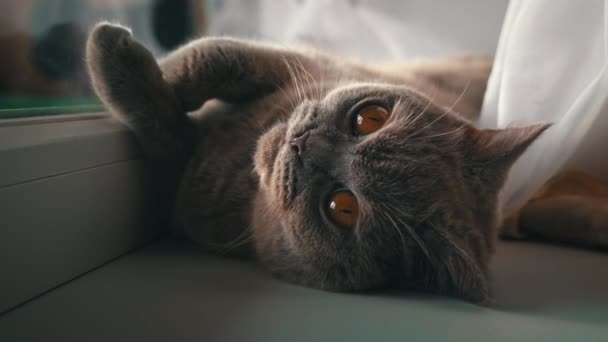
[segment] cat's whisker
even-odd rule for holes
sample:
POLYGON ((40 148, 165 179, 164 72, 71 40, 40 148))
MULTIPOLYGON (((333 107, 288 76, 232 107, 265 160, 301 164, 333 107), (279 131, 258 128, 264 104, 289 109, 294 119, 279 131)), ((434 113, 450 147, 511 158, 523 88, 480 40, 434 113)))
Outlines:
POLYGON ((282 92, 285 97, 289 102, 289 104, 291 107, 291 109, 285 111, 287 113, 291 112, 296 108, 297 104, 294 100, 292 96, 286 91, 284 87, 275 83, 273 83, 273 84, 276 88, 282 92))
POLYGON ((304 98, 305 98, 301 81, 299 77, 293 64, 290 64, 291 73, 293 81, 294 86, 296 90, 297 95, 298 95, 297 99, 297 103, 300 104, 303 102, 304 98))
POLYGON ((462 98, 470 86, 471 81, 470 78, 460 94, 451 106, 444 111, 444 113, 432 121, 428 124, 421 128, 416 131, 408 136, 411 137, 415 136, 419 133, 430 127, 437 122, 442 119, 447 115, 449 114, 462 98))
MULTIPOLYGON (((485 273, 466 251, 457 244, 453 239, 448 236, 449 232, 442 230, 437 227, 430 221, 426 223, 435 231, 440 239, 448 244, 452 249, 461 259, 465 264, 471 274, 478 277, 482 277, 485 273)), ((454 269, 453 262, 449 262, 449 260, 440 260, 448 272, 449 276, 453 277, 454 272, 455 273, 459 271, 454 269)), ((493 301, 486 287, 480 289, 481 293, 480 297, 487 298, 486 300, 493 301)))
POLYGON ((308 90, 318 88, 317 80, 314 77, 304 66, 304 65, 302 61, 299 57, 296 57, 296 61, 297 60, 299 64, 299 68, 306 78, 307 80, 307 84, 308 90))
POLYGON ((296 80, 296 85, 297 83, 300 95, 300 97, 299 102, 302 103, 307 98, 306 95, 306 91, 305 87, 301 73, 297 68, 299 67, 293 63, 292 66, 294 72, 294 76, 296 80))
POLYGON ((452 130, 445 132, 433 135, 427 136, 425 136, 420 139, 416 139, 416 141, 428 140, 429 139, 435 138, 452 134, 460 131, 464 128, 466 128, 466 126, 467 125, 463 124, 452 130))
POLYGON ((399 97, 395 103, 393 108, 393 112, 397 112, 410 113, 404 117, 400 116, 397 116, 397 120, 400 122, 400 126, 405 130, 413 124, 410 119, 414 114, 413 108, 416 108, 413 104, 413 100, 408 97, 399 97))
POLYGON ((423 107, 415 118, 408 123, 410 124, 406 127, 408 128, 412 127, 426 114, 428 109, 434 101, 434 98, 430 97, 432 98, 426 99, 428 100, 427 104, 423 107))
POLYGON ((396 223, 387 213, 383 212, 382 211, 383 216, 387 218, 392 223, 392 227, 394 228, 398 235, 399 235, 403 251, 404 250, 406 250, 408 246, 407 247, 407 243, 403 234, 400 230, 396 224, 396 223))
MULTIPOLYGON (((403 103, 404 101, 402 97, 399 97, 395 102, 393 106, 392 112, 398 112, 403 111, 404 107, 405 107, 403 103)), ((398 116, 397 118, 399 119, 400 117, 398 116)))
POLYGON ((413 120, 410 120, 411 116, 416 115, 412 112, 406 116, 405 121, 406 119, 406 124, 404 128, 405 129, 409 129, 407 128, 413 127, 418 120, 423 117, 426 112, 433 102, 435 97, 431 96, 428 100, 427 104, 425 106, 416 116, 413 120))
POLYGON ((287 114, 291 112, 293 110, 290 110, 284 106, 278 104, 274 104, 273 106, 272 104, 272 109, 277 109, 283 112, 281 113, 283 114, 287 114))
POLYGON ((398 208, 391 204, 387 202, 388 203, 384 203, 384 205, 390 207, 388 208, 396 212, 402 216, 404 217, 413 218, 414 216, 405 212, 401 209, 398 208))
MULTIPOLYGON (((281 57, 289 72, 293 87, 295 88, 297 97, 297 102, 294 106, 294 110, 297 106, 297 104, 301 103, 307 98, 306 95, 301 78, 299 76, 293 63, 290 63, 285 56, 281 56, 281 57)), ((293 54, 291 57, 295 58, 301 65, 302 63, 297 54, 293 54)), ((290 48, 287 44, 280 43, 286 50, 290 50, 290 48)))
POLYGON ((296 74, 301 91, 302 96, 301 101, 308 100, 309 96, 308 95, 308 91, 310 88, 310 80, 306 78, 305 80, 305 77, 304 70, 300 60, 299 57, 295 56, 295 61, 293 65, 292 66, 295 74, 296 74))
POLYGON ((389 211, 397 212, 399 214, 403 214, 403 212, 398 210, 393 206, 385 203, 381 205, 387 210, 385 213, 394 224, 397 229, 401 232, 398 227, 397 222, 406 229, 408 233, 411 237, 417 244, 422 251, 429 260, 431 259, 430 254, 426 246, 422 240, 412 227, 401 219, 400 219, 389 214, 388 210, 389 211))
POLYGON ((424 115, 427 111, 430 106, 434 103, 436 94, 437 93, 428 91, 425 98, 427 101, 424 107, 420 109, 420 107, 417 101, 415 101, 413 97, 405 97, 404 108, 403 112, 408 112, 409 114, 403 118, 404 124, 403 128, 404 130, 408 129, 416 124, 424 115), (417 108, 421 111, 416 111, 417 108), (411 120, 412 116, 415 119, 411 120), (411 107, 411 109, 407 107, 411 107))
POLYGON ((253 240, 253 233, 252 235, 253 227, 249 226, 245 229, 235 238, 233 240, 221 245, 217 246, 223 249, 219 253, 227 254, 236 249, 244 245, 253 240))
POLYGON ((296 77, 295 72, 291 65, 285 56, 281 57, 285 65, 290 76, 290 79, 294 88, 296 92, 296 97, 297 102, 295 103, 301 103, 302 101, 302 96, 300 91, 300 87, 298 86, 298 82, 296 77))
POLYGON ((465 250, 463 249, 448 236, 448 232, 444 230, 440 229, 431 222, 429 221, 425 223, 427 223, 437 234, 444 242, 448 243, 459 256, 464 260, 466 264, 479 274, 482 273, 477 264, 465 250))
POLYGON ((323 65, 321 65, 317 71, 318 71, 318 77, 315 81, 316 91, 315 95, 315 99, 318 101, 322 101, 323 100, 323 96, 325 84, 325 80, 323 79, 327 76, 325 76, 325 69, 323 65))
POLYGON ((326 70, 326 66, 323 62, 320 66, 319 75, 320 73, 321 84, 319 88, 318 86, 317 99, 319 101, 323 100, 323 95, 325 87, 326 70))

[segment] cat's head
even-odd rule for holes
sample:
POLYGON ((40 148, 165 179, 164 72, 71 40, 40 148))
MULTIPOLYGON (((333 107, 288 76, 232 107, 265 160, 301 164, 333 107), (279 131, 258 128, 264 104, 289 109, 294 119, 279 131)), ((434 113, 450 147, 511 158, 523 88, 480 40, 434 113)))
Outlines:
POLYGON ((263 264, 282 278, 312 287, 341 291, 371 289, 381 287, 406 287, 461 297, 473 301, 484 301, 487 297, 487 265, 496 234, 498 193, 513 162, 547 126, 543 124, 502 130, 479 130, 447 109, 438 107, 430 100, 408 88, 375 84, 360 84, 336 89, 320 100, 306 100, 299 105, 288 122, 278 124, 260 139, 255 158, 255 169, 259 177, 261 190, 257 195, 254 216, 254 236, 256 251, 263 264))

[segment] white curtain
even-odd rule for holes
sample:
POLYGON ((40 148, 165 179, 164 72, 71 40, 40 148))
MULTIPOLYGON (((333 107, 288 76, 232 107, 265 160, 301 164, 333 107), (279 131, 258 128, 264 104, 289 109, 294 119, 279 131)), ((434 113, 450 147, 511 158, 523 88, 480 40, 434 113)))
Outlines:
POLYGON ((476 52, 491 54, 495 51, 508 0, 356 0, 209 0, 206 7, 209 14, 209 35, 230 35, 289 43, 308 43, 347 56, 376 61, 391 61, 409 58, 441 56, 449 54, 476 52))
POLYGON ((535 190, 563 167, 587 170, 606 180, 608 152, 608 1, 598 0, 572 1, 568 0, 511 0, 499 41, 495 63, 484 102, 480 125, 490 127, 503 127, 513 124, 523 124, 535 121, 550 121, 554 125, 540 137, 513 167, 503 193, 504 209, 507 214, 519 208, 535 190))

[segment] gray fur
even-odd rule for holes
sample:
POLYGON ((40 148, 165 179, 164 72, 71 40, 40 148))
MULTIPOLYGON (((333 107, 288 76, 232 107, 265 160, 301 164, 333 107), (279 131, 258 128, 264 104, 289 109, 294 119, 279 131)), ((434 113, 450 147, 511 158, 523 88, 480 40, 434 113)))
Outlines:
POLYGON ((87 61, 95 90, 106 106, 136 133, 146 154, 157 166, 169 169, 168 176, 178 182, 174 213, 180 229, 200 245, 215 252, 256 257, 269 271, 286 280, 313 287, 338 291, 362 290, 385 287, 411 288, 459 297, 478 302, 488 299, 487 266, 497 232, 497 194, 512 163, 547 126, 541 125, 492 131, 475 129, 467 120, 477 117, 491 64, 491 57, 462 57, 414 64, 375 66, 357 64, 315 51, 280 47, 227 38, 203 38, 180 48, 159 63, 125 28, 102 23, 92 31, 87 46, 87 61), (324 217, 322 206, 328 192, 339 186, 348 188, 357 196, 361 209, 359 222, 353 231, 335 227, 324 217), (381 104, 392 113, 384 128, 367 136, 352 135, 350 111, 362 100, 381 104), (306 151, 298 158, 287 142, 305 132, 310 132, 306 151))

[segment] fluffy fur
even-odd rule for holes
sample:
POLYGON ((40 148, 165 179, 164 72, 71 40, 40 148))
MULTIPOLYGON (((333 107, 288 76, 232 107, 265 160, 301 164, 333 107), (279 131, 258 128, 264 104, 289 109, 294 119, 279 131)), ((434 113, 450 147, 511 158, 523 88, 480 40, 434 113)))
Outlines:
POLYGON ((376 66, 358 64, 318 52, 225 38, 203 38, 180 48, 159 63, 124 27, 101 24, 92 31, 87 44, 87 61, 94 89, 106 106, 135 132, 147 156, 163 172, 166 187, 175 189, 175 214, 179 229, 205 248, 218 252, 256 257, 270 272, 289 281, 313 287, 339 291, 363 290, 384 287, 412 288, 482 302, 488 298, 487 268, 499 227, 497 195, 513 162, 548 126, 543 124, 497 130, 478 130, 468 120, 477 117, 493 59, 481 56, 460 57, 412 64, 376 66), (352 230, 337 227, 327 220, 324 210, 326 195, 337 188, 347 188, 356 195, 360 206, 359 222, 352 230), (389 121, 378 131, 363 137, 352 133, 353 110, 363 103, 379 104, 390 112, 389 121), (306 151, 298 157, 288 141, 307 132, 306 151))

